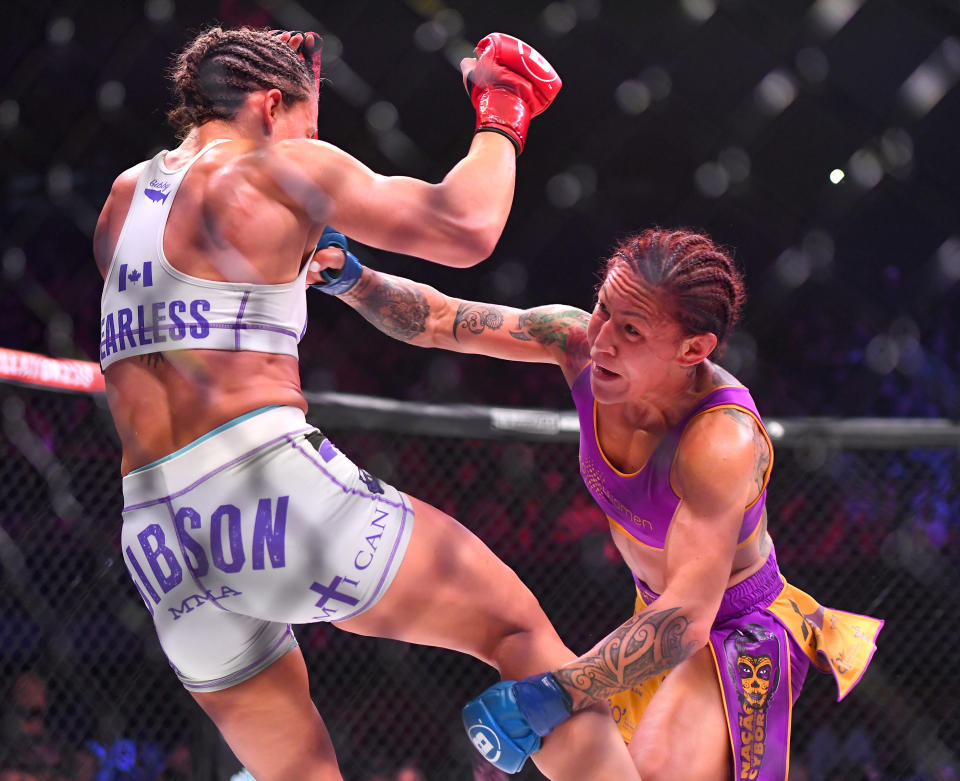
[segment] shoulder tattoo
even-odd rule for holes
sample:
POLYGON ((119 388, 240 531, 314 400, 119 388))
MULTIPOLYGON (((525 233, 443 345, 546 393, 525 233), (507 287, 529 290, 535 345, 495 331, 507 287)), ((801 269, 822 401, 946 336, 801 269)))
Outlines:
POLYGON ((735 408, 727 408, 721 411, 732 419, 740 426, 748 430, 752 438, 754 453, 754 471, 753 478, 758 496, 762 492, 771 457, 768 441, 760 429, 759 425, 752 415, 735 408))

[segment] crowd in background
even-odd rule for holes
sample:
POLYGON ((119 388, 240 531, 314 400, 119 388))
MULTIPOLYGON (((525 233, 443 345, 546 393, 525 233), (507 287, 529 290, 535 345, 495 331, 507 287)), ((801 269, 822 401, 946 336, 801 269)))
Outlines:
MULTIPOLYGON (((503 258, 503 248, 549 244, 549 228, 567 237, 571 225, 611 226, 643 228, 658 215, 704 215, 694 226, 741 232, 735 251, 748 272, 746 318, 720 361, 749 386, 765 419, 800 416, 960 418, 960 254, 953 232, 956 158, 938 153, 936 129, 894 114, 894 94, 931 47, 878 45, 872 36, 869 52, 850 58, 875 109, 838 76, 820 86, 804 83, 794 109, 821 97, 839 116, 816 115, 838 140, 835 162, 886 137, 888 121, 903 122, 916 147, 913 180, 900 170, 834 213, 827 202, 793 202, 782 189, 811 183, 760 167, 765 146, 780 160, 821 161, 819 149, 801 155, 776 135, 736 138, 745 104, 710 88, 702 102, 727 103, 723 117, 698 112, 691 92, 703 79, 676 71, 672 103, 656 97, 648 114, 619 117, 642 131, 609 150, 590 146, 603 124, 592 110, 577 109, 587 129, 551 143, 577 148, 562 165, 614 159, 581 202, 543 217, 544 184, 565 173, 539 153, 552 139, 541 134, 521 160, 517 203, 501 248, 484 265, 454 273, 357 249, 364 262, 456 293, 524 308, 554 302, 590 309, 584 264, 595 269, 600 259, 569 251, 528 258, 503 258), (838 241, 830 273, 776 284, 777 254, 811 224, 834 222, 838 236, 859 207, 861 226, 838 241), (696 166, 732 144, 744 144, 755 160, 751 197, 708 200, 688 194, 696 166), (642 128, 662 124, 677 110, 664 135, 682 133, 677 143, 642 128), (552 301, 533 298, 527 290, 558 290, 552 301), (881 193, 894 205, 872 210, 881 193), (916 56, 904 66, 896 61, 904 51, 916 56)), ((3 403, 4 435, 23 417, 39 447, 29 458, 1 434, 0 543, 0 781, 208 781, 195 773, 203 754, 190 727, 194 707, 145 638, 153 628, 129 626, 125 603, 143 613, 119 560, 117 460, 105 421, 83 397, 61 397, 59 409, 33 398, 22 411, 3 403), (168 682, 169 701, 151 704, 138 697, 139 674, 168 682), (14 590, 10 551, 21 550, 29 588, 14 590), (48 499, 65 482, 80 504, 48 499), (59 611, 36 622, 37 598, 59 611), (71 647, 56 623, 77 628, 71 647)), ((834 451, 811 444, 810 449, 778 450, 770 493, 771 527, 785 572, 854 595, 889 621, 872 674, 890 676, 882 683, 864 685, 838 708, 824 686, 804 694, 797 707, 835 717, 797 725, 791 781, 958 781, 957 758, 935 739, 956 722, 955 619, 940 595, 953 593, 960 566, 960 495, 956 450, 834 451)), ((23 66, 0 102, 0 134, 11 156, 0 287, 0 347, 97 360, 100 286, 89 247, 93 221, 115 175, 162 142, 161 60, 183 39, 184 14, 264 25, 276 23, 266 5, 224 0, 204 5, 165 3, 134 4, 106 18, 71 19, 75 9, 32 8, 4 62, 23 66), (64 37, 64 20, 83 34, 102 27, 99 46, 64 37), (50 104, 71 121, 69 133, 50 118, 50 104), (153 15, 146 31, 123 15, 153 15)), ((577 484, 575 454, 542 459, 526 444, 453 443, 439 461, 427 443, 375 439, 344 448, 371 471, 436 504, 472 528, 538 592, 562 636, 582 646, 612 624, 593 608, 572 609, 571 579, 591 595, 603 586, 623 596, 623 569, 603 516, 577 484)), ((572 409, 569 391, 556 367, 515 365, 418 349, 389 340, 342 303, 311 293, 310 324, 300 350, 304 388, 423 401, 572 409)), ((434 106, 439 79, 412 55, 402 65, 373 52, 371 28, 346 51, 361 77, 375 73, 372 61, 388 61, 402 83, 377 82, 370 95, 398 100, 399 124, 419 144, 440 138, 426 165, 440 166, 467 137, 437 137, 435 112, 416 111, 425 92, 434 106)), ((791 69, 800 29, 782 9, 756 25, 747 3, 680 3, 677 8, 720 7, 722 22, 768 67, 791 69), (776 24, 790 25, 786 58, 776 51, 776 24)), ((321 132, 342 132, 349 148, 380 171, 392 167, 363 123, 367 106, 342 106, 338 80, 322 95, 321 132)), ((444 781, 427 757, 399 755, 349 763, 350 781, 444 781)), ((664 40, 663 71, 694 50, 710 72, 718 66, 692 25, 636 30, 664 40)), ((299 633, 309 660, 349 660, 323 628, 299 633)), ((506 781, 456 736, 474 781, 506 781)), ((437 719, 421 704, 409 703, 405 716, 426 731, 437 719)), ((565 102, 594 107, 572 70, 565 102)), ((342 720, 360 725, 374 703, 357 699, 342 720)), ((342 4, 341 12, 372 28, 361 4, 342 4)), ((892 14, 896 3, 842 3, 892 14)), ((952 149, 954 122, 945 122, 940 149, 952 149)), ((843 36, 822 60, 842 64, 843 36)), ((488 10, 473 4, 466 36, 488 10)), ((402 3, 398 30, 421 3, 402 3)), ((608 245, 619 237, 597 231, 590 241, 608 245)), ((562 11, 600 3, 549 3, 562 11)), ((892 25, 902 37, 921 25, 892 25)), ((904 4, 901 9, 933 9, 937 4, 904 4)), ((450 702, 473 693, 450 689, 450 702)), ((442 729, 434 741, 452 741, 442 729)))
MULTIPOLYGON (((37 392, 26 395, 25 420, 44 450, 59 457, 76 498, 89 509, 70 518, 47 516, 49 483, 6 442, 10 480, 0 488, 0 502, 22 510, 5 514, 3 527, 25 557, 26 590, 0 588, 0 710, 0 781, 164 781, 207 780, 199 768, 210 749, 194 732, 199 712, 168 671, 147 623, 139 627, 126 623, 143 612, 121 566, 115 568, 118 526, 112 516, 116 448, 88 397, 37 392), (58 617, 51 626, 39 621, 31 597, 46 598, 58 617), (161 701, 147 700, 144 691, 168 691, 161 701)), ((827 678, 815 675, 798 704, 792 777, 800 781, 954 781, 955 759, 935 746, 938 730, 950 728, 954 698, 930 696, 951 664, 953 624, 929 595, 949 589, 960 561, 960 497, 954 483, 958 454, 949 450, 832 450, 779 448, 769 497, 770 525, 785 573, 823 600, 888 619, 874 673, 893 676, 884 684, 866 684, 838 707, 827 678), (870 699, 885 684, 891 689, 880 700, 870 699)), ((331 429, 328 433, 349 453, 384 478, 426 497, 474 530, 531 585, 563 637, 574 647, 588 648, 631 608, 630 583, 603 516, 578 484, 574 445, 401 436, 331 429)), ((480 686, 475 667, 462 674, 449 659, 408 667, 404 651, 313 624, 297 632, 320 689, 315 694, 328 717, 348 781, 442 781, 469 776, 437 773, 438 757, 422 753, 424 743, 460 757, 459 771, 483 781, 506 781, 485 765, 473 768, 471 747, 436 710, 438 697, 453 710, 480 686), (379 668, 380 681, 404 682, 409 688, 356 691, 379 668)))

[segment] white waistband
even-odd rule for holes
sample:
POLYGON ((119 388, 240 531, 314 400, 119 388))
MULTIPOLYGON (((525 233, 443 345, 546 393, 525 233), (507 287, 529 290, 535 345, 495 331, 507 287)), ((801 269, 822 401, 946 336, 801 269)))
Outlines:
POLYGON ((306 423, 304 414, 298 407, 278 406, 235 419, 205 435, 170 455, 148 466, 132 472, 123 478, 124 512, 148 505, 162 503, 194 486, 227 467, 273 445, 315 428, 306 423))

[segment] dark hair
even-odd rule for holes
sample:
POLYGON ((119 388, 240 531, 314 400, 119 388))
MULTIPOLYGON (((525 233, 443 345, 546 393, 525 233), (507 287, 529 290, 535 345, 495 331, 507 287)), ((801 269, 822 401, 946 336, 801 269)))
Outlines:
POLYGON ((621 241, 605 264, 604 279, 619 265, 626 264, 640 279, 663 295, 663 301, 687 336, 705 333, 715 333, 720 348, 738 321, 745 299, 744 279, 729 253, 715 244, 708 236, 684 229, 669 230, 654 228, 632 235, 621 241))
POLYGON ((176 104, 166 116, 181 137, 191 129, 213 119, 233 119, 249 93, 265 89, 280 89, 285 106, 307 99, 316 88, 314 77, 309 67, 290 47, 268 32, 247 27, 226 30, 216 27, 203 31, 176 56, 169 73, 176 104))

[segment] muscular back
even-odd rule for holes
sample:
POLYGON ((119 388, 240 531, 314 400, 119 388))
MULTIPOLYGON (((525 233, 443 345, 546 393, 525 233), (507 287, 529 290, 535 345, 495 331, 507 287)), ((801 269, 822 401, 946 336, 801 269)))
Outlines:
MULTIPOLYGON (((207 151, 187 173, 174 200, 163 237, 163 253, 174 268, 194 277, 222 281, 274 284, 294 281, 317 239, 321 229, 265 169, 270 169, 265 152, 244 141, 228 141, 207 151)), ((297 360, 289 355, 195 349, 155 353, 123 359, 109 366, 105 373, 108 399, 123 446, 122 473, 159 459, 242 413, 268 404, 288 404, 306 409, 300 386, 297 360)), ((142 166, 137 166, 118 177, 104 207, 95 234, 95 258, 102 276, 108 272, 142 166)), ((180 168, 200 147, 185 145, 167 154, 163 163, 170 168, 180 168)))

